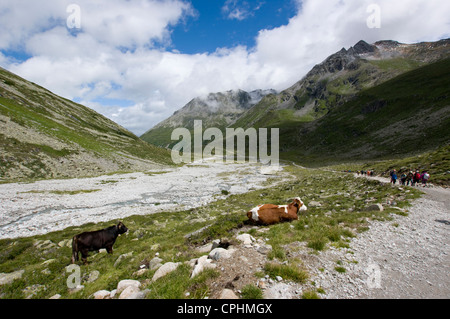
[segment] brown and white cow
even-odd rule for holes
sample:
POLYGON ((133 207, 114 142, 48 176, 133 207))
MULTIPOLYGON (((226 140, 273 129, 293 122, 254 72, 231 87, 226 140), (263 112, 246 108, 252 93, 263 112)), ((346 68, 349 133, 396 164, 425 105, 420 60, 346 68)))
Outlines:
POLYGON ((307 207, 299 197, 293 198, 293 202, 288 205, 279 205, 269 204, 259 205, 246 213, 250 221, 255 224, 264 225, 270 225, 278 223, 287 221, 298 220, 298 215, 299 211, 306 211, 307 207))

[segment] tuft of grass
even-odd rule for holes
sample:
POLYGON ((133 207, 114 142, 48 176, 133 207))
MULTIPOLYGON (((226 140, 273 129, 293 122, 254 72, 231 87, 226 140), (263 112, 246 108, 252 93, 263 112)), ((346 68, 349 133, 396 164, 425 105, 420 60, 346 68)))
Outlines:
POLYGON ((284 279, 289 280, 300 283, 305 283, 308 278, 308 273, 305 271, 299 268, 299 266, 295 264, 289 264, 287 265, 270 262, 265 264, 264 269, 267 274, 274 280, 278 275, 284 279))
POLYGON ((317 293, 316 291, 312 290, 308 290, 304 292, 303 291, 302 298, 303 299, 320 299, 320 298, 317 293))
POLYGON ((248 284, 241 289, 241 298, 244 299, 254 299, 252 300, 259 299, 263 299, 263 294, 262 290, 254 285, 250 284, 248 284))
POLYGON ((341 273, 345 273, 346 271, 346 269, 345 268, 340 266, 336 266, 335 269, 337 272, 341 273))

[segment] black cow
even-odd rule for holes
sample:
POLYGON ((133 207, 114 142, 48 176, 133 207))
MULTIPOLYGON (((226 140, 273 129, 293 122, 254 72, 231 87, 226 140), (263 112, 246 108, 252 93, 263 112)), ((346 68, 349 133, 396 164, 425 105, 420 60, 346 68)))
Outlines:
POLYGON ((118 225, 112 226, 101 230, 89 232, 85 232, 77 235, 73 237, 72 248, 72 264, 79 260, 78 259, 79 252, 81 252, 83 264, 87 264, 88 251, 98 251, 99 249, 106 248, 108 253, 112 254, 113 250, 113 246, 119 234, 122 234, 128 231, 127 227, 121 222, 119 222, 118 225))

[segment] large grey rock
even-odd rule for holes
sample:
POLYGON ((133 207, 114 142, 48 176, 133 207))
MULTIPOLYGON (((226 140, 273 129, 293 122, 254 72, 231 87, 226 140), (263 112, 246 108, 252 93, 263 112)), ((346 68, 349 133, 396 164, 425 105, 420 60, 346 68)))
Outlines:
POLYGON ((132 286, 138 289, 138 291, 141 285, 141 283, 140 282, 136 280, 131 280, 127 279, 119 282, 117 286, 117 294, 121 294, 125 289, 131 286, 132 286))
POLYGON ((241 234, 236 237, 236 239, 240 241, 245 245, 251 245, 255 240, 255 238, 249 234, 241 234))
POLYGON ((110 291, 105 290, 101 290, 94 293, 94 299, 110 299, 110 293, 111 295, 110 291))
POLYGON ((207 258, 209 257, 205 255, 205 256, 200 257, 197 261, 196 265, 194 267, 192 274, 191 273, 191 278, 193 278, 199 274, 206 269, 212 269, 216 267, 217 265, 212 263, 212 260, 207 258))
POLYGON ((133 252, 128 252, 130 253, 123 254, 119 256, 114 264, 114 267, 118 267, 116 266, 122 261, 132 256, 133 252))
POLYGON ((24 270, 20 270, 10 273, 0 273, 0 285, 3 285, 12 283, 13 281, 21 278, 24 272, 24 270))
POLYGON ((120 294, 119 299, 136 299, 132 297, 134 296, 140 292, 140 290, 137 286, 131 285, 129 286, 127 286, 120 294))
POLYGON ((239 298, 232 290, 228 289, 224 289, 221 293, 219 299, 239 299, 239 298))
POLYGON ((231 257, 234 251, 233 249, 229 249, 229 250, 222 248, 215 248, 208 255, 210 259, 217 261, 221 259, 227 259, 231 257))
POLYGON ((366 211, 377 211, 382 212, 384 209, 382 205, 383 204, 374 204, 369 206, 364 209, 366 211))
POLYGON ((160 267, 161 265, 162 267, 162 261, 164 260, 158 257, 154 257, 150 262, 149 264, 149 268, 150 270, 154 270, 160 267))
POLYGON ((152 279, 153 282, 166 275, 176 270, 180 264, 181 263, 177 263, 169 262, 160 267, 155 273, 152 279))

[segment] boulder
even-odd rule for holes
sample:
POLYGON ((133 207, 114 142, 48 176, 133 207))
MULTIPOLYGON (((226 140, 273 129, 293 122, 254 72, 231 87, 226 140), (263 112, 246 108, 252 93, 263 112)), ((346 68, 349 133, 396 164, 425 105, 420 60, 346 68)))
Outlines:
POLYGON ((110 295, 111 293, 109 291, 105 290, 101 290, 94 293, 94 299, 110 299, 110 295))
POLYGON ((88 283, 91 283, 95 281, 99 278, 100 272, 96 270, 95 270, 90 273, 89 274, 86 279, 85 281, 88 283))
POLYGON ((272 246, 268 244, 261 244, 260 246, 255 249, 260 253, 264 255, 266 255, 272 251, 272 246))
POLYGON ((208 257, 213 260, 217 261, 221 259, 221 258, 226 259, 230 258, 232 255, 234 251, 235 250, 229 249, 229 250, 222 248, 215 248, 209 253, 208 257))
POLYGON ((129 285, 131 286, 127 286, 120 294, 119 299, 136 299, 132 297, 134 296, 140 292, 140 288, 134 285, 129 285))
POLYGON ((220 295, 219 299, 239 299, 239 298, 232 290, 228 289, 223 289, 220 295))
POLYGON ((384 209, 382 205, 383 204, 374 204, 369 206, 364 209, 366 211, 377 211, 382 212, 384 209))
POLYGON ((14 280, 19 279, 21 278, 24 272, 24 270, 20 270, 10 273, 0 273, 0 286, 5 284, 9 284, 13 282, 14 280))
POLYGON ((162 261, 163 261, 162 259, 158 257, 154 257, 150 262, 149 264, 149 268, 150 270, 154 270, 160 267, 161 265, 162 267, 162 261))
POLYGON ((193 271, 191 275, 191 278, 193 278, 202 272, 203 270, 208 269, 212 269, 216 267, 216 264, 211 264, 212 260, 207 258, 209 257, 205 255, 205 256, 200 257, 197 261, 196 265, 194 267, 193 271))
POLYGON ((214 243, 210 243, 206 244, 202 246, 196 248, 195 251, 201 253, 206 253, 211 251, 212 249, 218 247, 218 245, 215 247, 214 248, 214 243))
POLYGON ((320 207, 323 205, 319 202, 315 201, 310 201, 308 204, 308 206, 313 207, 320 207))
POLYGON ((251 245, 255 240, 255 238, 249 234, 241 234, 236 237, 236 239, 240 241, 245 245, 251 245))
POLYGON ((134 252, 128 252, 130 253, 123 254, 119 256, 114 264, 114 267, 117 267, 118 264, 125 259, 131 257, 133 253, 134 252))
POLYGON ((177 263, 169 262, 160 267, 155 273, 152 279, 152 283, 153 282, 166 275, 176 270, 181 263, 177 263))
MULTIPOLYGON (((151 291, 148 289, 146 289, 142 291, 138 291, 134 293, 129 294, 126 298, 120 298, 121 299, 145 299, 146 295, 151 291)), ((126 292, 124 291, 122 294, 123 294, 126 292)), ((122 297, 122 295, 120 296, 122 297)))
POLYGON ((138 289, 138 291, 141 285, 141 283, 140 282, 136 280, 131 280, 127 279, 119 282, 117 286, 117 290, 116 292, 117 294, 121 294, 125 289, 131 286, 132 286, 138 289))

